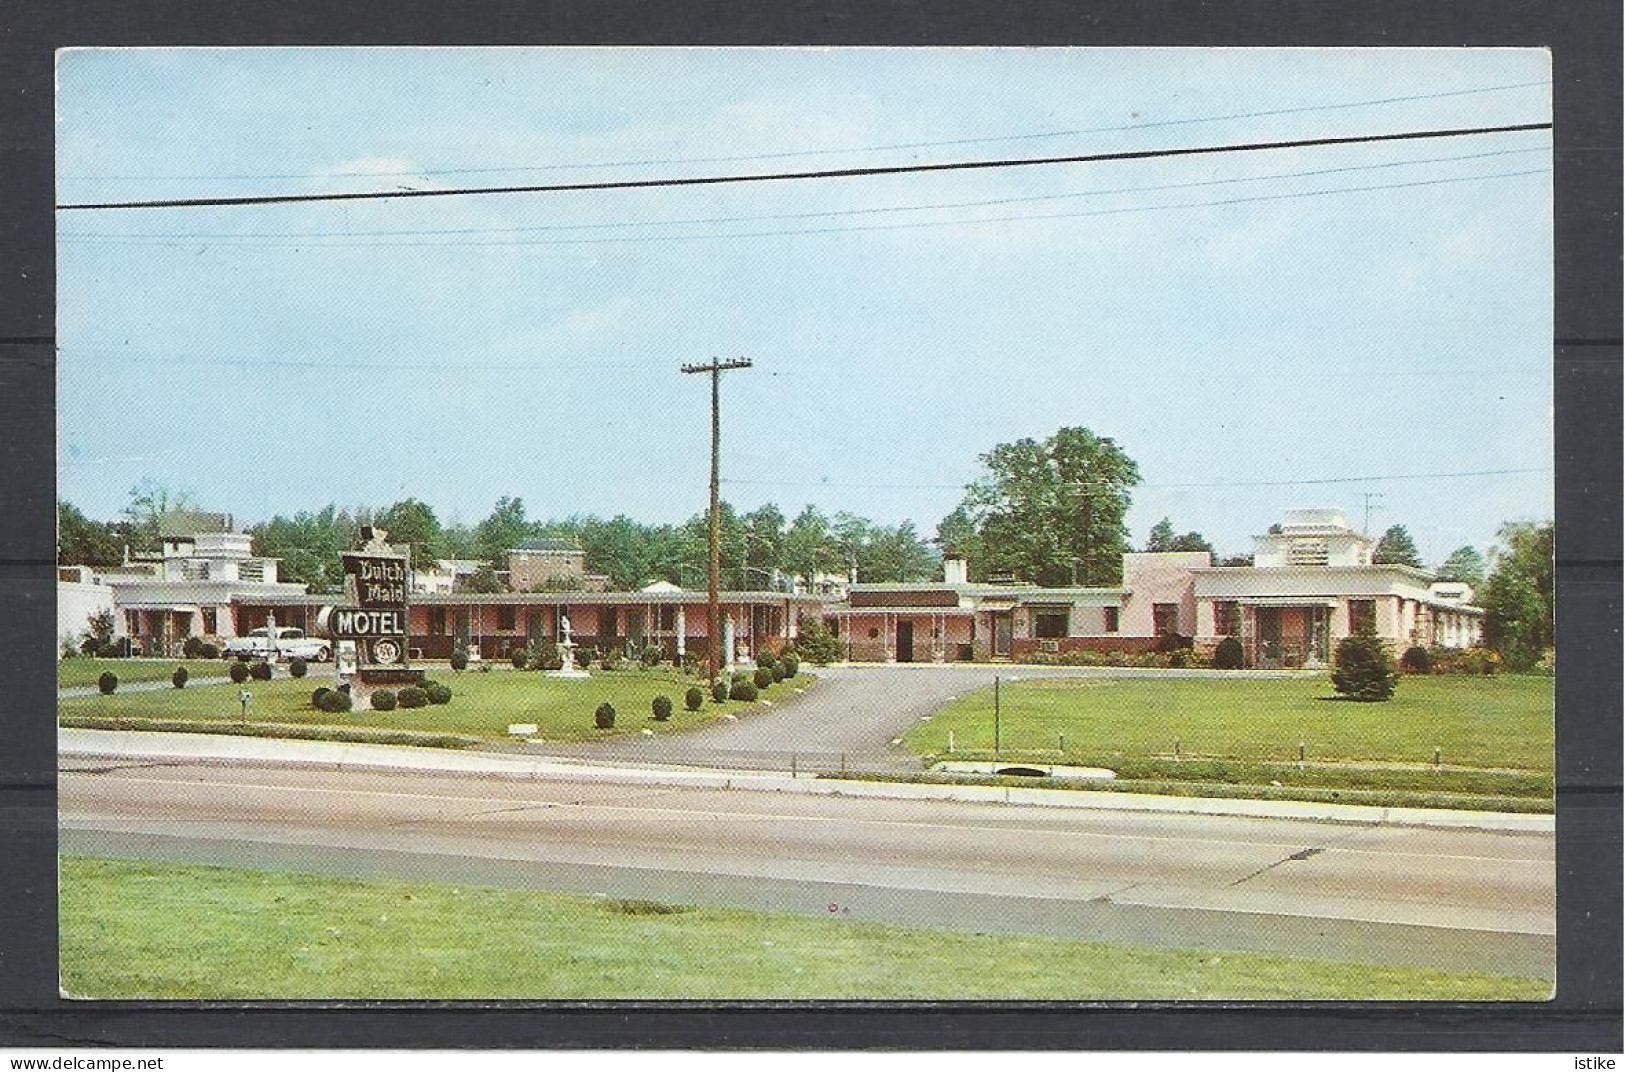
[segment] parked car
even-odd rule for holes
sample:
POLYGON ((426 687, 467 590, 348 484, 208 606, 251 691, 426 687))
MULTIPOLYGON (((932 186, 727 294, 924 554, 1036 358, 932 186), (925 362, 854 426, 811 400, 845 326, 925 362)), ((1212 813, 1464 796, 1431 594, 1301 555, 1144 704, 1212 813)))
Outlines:
POLYGON ((243 636, 232 638, 225 643, 223 658, 240 660, 301 658, 308 661, 325 662, 331 658, 331 644, 324 639, 306 636, 303 630, 296 627, 277 627, 274 648, 267 628, 260 627, 243 636))

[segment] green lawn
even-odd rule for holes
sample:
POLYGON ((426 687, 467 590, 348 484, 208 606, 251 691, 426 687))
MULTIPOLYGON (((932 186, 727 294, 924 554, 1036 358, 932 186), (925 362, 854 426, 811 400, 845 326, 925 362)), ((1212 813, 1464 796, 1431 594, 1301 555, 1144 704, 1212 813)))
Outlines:
MULTIPOLYGON (((59 717, 65 720, 161 719, 240 723, 239 690, 246 689, 253 694, 248 713, 255 723, 363 727, 505 739, 510 723, 537 724, 539 740, 580 740, 635 733, 645 728, 661 733, 685 729, 752 706, 743 702, 713 703, 707 699, 698 712, 687 712, 683 695, 696 680, 671 671, 653 670, 596 671, 589 680, 555 680, 540 673, 497 669, 459 674, 441 670, 430 673, 451 688, 454 696, 448 705, 382 712, 369 710, 337 715, 312 709, 308 700, 315 686, 331 683, 331 673, 314 667, 307 678, 215 686, 59 700, 59 717), (595 730, 593 717, 596 706, 607 701, 617 709, 615 730, 595 730), (663 693, 673 701, 673 717, 665 723, 650 719, 652 698, 663 693)), ((812 676, 804 675, 773 685, 762 697, 780 704, 814 682, 812 676)))
POLYGON ((110 659, 77 657, 59 661, 57 674, 59 688, 95 685, 102 672, 111 671, 124 683, 168 680, 177 666, 184 665, 192 678, 222 676, 228 672, 228 664, 222 660, 110 659))
MULTIPOLYGON (((1298 785, 1337 788, 1550 797, 1554 757, 1553 678, 1503 675, 1491 678, 1451 676, 1405 677, 1392 701, 1369 704, 1337 700, 1328 680, 1158 679, 1038 679, 1004 684, 1000 699, 1000 757, 1108 766, 1130 779, 1298 785), (1443 770, 1430 770, 1437 747, 1443 770), (1362 765, 1393 765, 1401 769, 1361 769, 1362 765), (1297 770, 1300 743, 1308 763, 1297 770)), ((993 689, 988 688, 963 696, 904 736, 905 744, 930 760, 947 758, 948 731, 953 730, 957 759, 990 758, 994 743, 993 689)))
POLYGON ((532 998, 839 999, 1312 999, 1545 1000, 1552 986, 1541 980, 1343 964, 1286 957, 1145 948, 1032 937, 997 937, 808 917, 396 881, 354 881, 302 875, 69 857, 61 860, 59 953, 62 986, 72 996, 121 999, 532 998))

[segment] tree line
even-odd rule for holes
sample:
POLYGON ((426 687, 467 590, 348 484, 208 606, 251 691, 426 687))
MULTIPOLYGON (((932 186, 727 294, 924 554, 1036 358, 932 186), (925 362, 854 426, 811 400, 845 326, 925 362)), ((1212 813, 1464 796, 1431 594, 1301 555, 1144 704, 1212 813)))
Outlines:
MULTIPOLYGON (((1123 554, 1132 548, 1125 519, 1140 477, 1137 465, 1118 444, 1083 427, 1066 427, 1047 437, 1000 444, 978 458, 982 472, 928 539, 909 520, 890 526, 842 510, 831 515, 809 504, 791 519, 773 502, 745 512, 724 501, 719 512, 721 583, 727 589, 772 589, 832 576, 866 583, 908 582, 938 579, 944 553, 966 557, 971 581, 1006 579, 1048 586, 1121 584, 1123 554)), ((411 543, 416 560, 470 559, 483 564, 470 589, 496 592, 506 551, 536 538, 565 539, 582 547, 588 572, 607 575, 611 588, 630 591, 661 579, 690 590, 705 587, 708 570, 708 517, 702 511, 680 524, 646 524, 622 515, 532 519, 520 497, 504 496, 477 524, 442 523, 430 504, 411 497, 380 508, 330 506, 275 517, 250 527, 256 553, 281 559, 281 578, 321 591, 339 585, 339 553, 357 545, 362 525, 384 526, 392 543, 411 543)), ((1513 666, 1532 665, 1553 642, 1553 523, 1520 521, 1504 524, 1488 557, 1470 545, 1456 549, 1434 571, 1439 579, 1470 584, 1486 613, 1486 639, 1513 666)), ((120 519, 94 522, 68 502, 59 502, 59 562, 97 566, 116 565, 125 554, 156 551, 163 515, 197 508, 190 495, 146 482, 134 489, 120 519)), ((1393 525, 1378 540, 1372 561, 1422 567, 1421 556, 1404 525, 1393 525)), ((1179 533, 1165 517, 1150 529, 1144 551, 1215 551, 1198 531, 1179 533)), ((1251 565, 1251 555, 1214 556, 1216 565, 1251 565)))

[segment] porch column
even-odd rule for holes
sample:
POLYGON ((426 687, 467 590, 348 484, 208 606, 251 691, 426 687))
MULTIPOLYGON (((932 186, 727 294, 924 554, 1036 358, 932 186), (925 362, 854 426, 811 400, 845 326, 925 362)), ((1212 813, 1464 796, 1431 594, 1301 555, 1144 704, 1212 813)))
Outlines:
POLYGON ((677 660, 680 665, 686 656, 686 617, 684 605, 678 603, 676 615, 676 643, 677 660))
POLYGON ((940 663, 945 661, 946 638, 945 615, 938 614, 933 617, 932 661, 940 663))
POLYGON ((883 615, 883 632, 882 637, 884 645, 884 662, 889 663, 896 663, 895 632, 895 617, 888 613, 883 615))
POLYGON ((735 625, 732 613, 728 612, 723 614, 722 627, 722 634, 724 662, 723 669, 730 674, 735 670, 735 625))

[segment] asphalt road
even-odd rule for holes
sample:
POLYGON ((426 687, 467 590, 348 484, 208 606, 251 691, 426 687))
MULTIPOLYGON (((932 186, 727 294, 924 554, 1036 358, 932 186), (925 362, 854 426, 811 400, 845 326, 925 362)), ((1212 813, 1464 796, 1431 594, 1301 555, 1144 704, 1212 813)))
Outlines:
POLYGON ((1086 811, 958 802, 803 796, 756 792, 471 779, 421 774, 116 763, 69 757, 59 778, 62 851, 368 877, 385 876, 776 910, 994 933, 1029 933, 1166 946, 1271 952, 1338 960, 1550 977, 1554 967, 1554 842, 1543 835, 1328 825, 1288 820, 1086 811))

